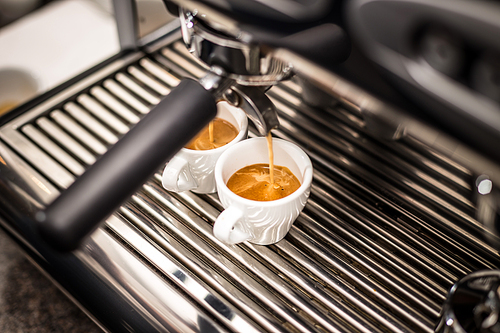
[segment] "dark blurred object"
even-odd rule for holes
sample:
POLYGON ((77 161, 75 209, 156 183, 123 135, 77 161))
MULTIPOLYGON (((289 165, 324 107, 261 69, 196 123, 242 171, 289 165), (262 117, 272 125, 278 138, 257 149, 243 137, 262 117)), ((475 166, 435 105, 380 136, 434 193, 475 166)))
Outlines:
POLYGON ((446 301, 442 311, 442 317, 436 328, 436 333, 495 333, 500 332, 499 312, 500 310, 500 271, 496 270, 485 270, 472 273, 463 278, 452 287, 446 301))
POLYGON ((437 127, 447 132, 488 157, 500 162, 500 152, 492 142, 500 141, 499 66, 497 56, 500 45, 497 37, 500 31, 500 4, 495 1, 467 1, 443 0, 439 1, 417 0, 400 1, 384 0, 354 0, 346 2, 349 34, 365 55, 382 69, 385 79, 419 108, 414 114, 418 117, 424 116, 437 127))
POLYGON ((484 52, 475 62, 472 67, 471 74, 471 84, 474 89, 500 104, 500 58, 497 52, 484 52))
POLYGON ((6 25, 11 23, 29 13, 35 10, 52 1, 53 0, 0 0, 0 28, 6 25))

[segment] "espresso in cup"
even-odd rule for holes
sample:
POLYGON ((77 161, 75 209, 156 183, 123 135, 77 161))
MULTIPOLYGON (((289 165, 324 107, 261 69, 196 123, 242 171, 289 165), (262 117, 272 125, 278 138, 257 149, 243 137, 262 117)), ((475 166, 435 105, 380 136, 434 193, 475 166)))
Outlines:
POLYGON ((215 174, 218 196, 224 211, 218 216, 214 225, 214 234, 217 239, 228 244, 235 244, 245 241, 261 245, 267 245, 275 243, 282 239, 287 233, 305 205, 309 196, 313 170, 311 162, 306 153, 293 143, 284 140, 272 138, 274 158, 274 187, 271 178, 269 152, 266 146, 266 138, 259 137, 241 141, 229 148, 220 156, 215 168, 215 174), (244 192, 252 192, 252 196, 245 197, 237 194, 236 186, 244 192))
POLYGON ((185 146, 185 148, 195 150, 206 150, 215 149, 223 146, 227 144, 237 137, 239 132, 237 128, 232 124, 228 121, 220 118, 216 118, 207 126, 193 139, 185 146))
POLYGON ((247 166, 235 172, 229 179, 226 185, 234 193, 246 199, 260 201, 268 201, 277 200, 285 197, 296 191, 301 185, 296 176, 285 166, 274 166, 274 182, 271 182, 270 175, 270 164, 260 163, 247 166))
POLYGON ((217 105, 218 110, 216 118, 205 128, 186 146, 179 151, 165 166, 162 176, 162 184, 165 189, 175 192, 181 192, 190 190, 199 193, 212 193, 216 191, 216 187, 214 175, 214 167, 220 155, 228 148, 247 137, 248 121, 246 114, 241 109, 233 107, 226 102, 219 102, 217 105))
POLYGON ((274 166, 274 157, 271 132, 269 132, 266 138, 267 142, 269 160, 269 164, 259 163, 246 166, 234 173, 229 179, 226 185, 234 193, 246 199, 260 201, 271 201, 280 199, 285 197, 296 191, 301 185, 296 176, 285 166, 274 166))

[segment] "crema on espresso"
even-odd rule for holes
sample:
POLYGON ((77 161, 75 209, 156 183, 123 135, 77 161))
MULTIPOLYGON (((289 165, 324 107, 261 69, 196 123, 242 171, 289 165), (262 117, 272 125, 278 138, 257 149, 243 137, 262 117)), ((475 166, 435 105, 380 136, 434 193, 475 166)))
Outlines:
POLYGON ((212 121, 210 125, 206 126, 197 136, 186 145, 185 148, 195 150, 208 150, 218 148, 223 146, 227 144, 237 137, 238 133, 238 129, 228 121, 220 118, 217 118, 212 121))
POLYGON ((297 178, 287 167, 274 165, 274 183, 270 182, 269 164, 261 163, 263 164, 255 164, 244 167, 234 173, 229 179, 226 185, 234 193, 246 199, 260 201, 268 201, 277 200, 285 197, 296 191, 301 185, 297 178))

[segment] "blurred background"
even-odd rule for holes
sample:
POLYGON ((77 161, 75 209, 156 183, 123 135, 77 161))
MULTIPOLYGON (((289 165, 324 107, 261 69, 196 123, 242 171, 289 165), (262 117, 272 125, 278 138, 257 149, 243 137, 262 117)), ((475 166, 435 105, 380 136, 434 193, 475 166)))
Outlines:
MULTIPOLYGON (((119 44, 113 12, 112 0, 0 0, 0 115, 35 96, 47 91, 61 84, 119 52, 119 44)), ((168 14, 161 0, 136 0, 139 25, 139 36, 146 35, 173 19, 168 14)))
POLYGON ((30 12, 39 8, 52 1, 53 0, 2 0, 0 3, 0 28, 22 17, 30 12))

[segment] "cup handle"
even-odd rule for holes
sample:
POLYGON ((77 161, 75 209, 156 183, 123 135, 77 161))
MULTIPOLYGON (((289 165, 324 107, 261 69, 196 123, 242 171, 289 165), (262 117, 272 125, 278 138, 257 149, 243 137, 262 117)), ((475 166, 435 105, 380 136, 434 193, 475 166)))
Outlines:
POLYGON ((190 170, 188 161, 182 157, 174 156, 167 164, 163 172, 162 179, 162 184, 164 188, 170 191, 177 192, 181 192, 195 189, 199 186, 196 181, 192 175, 190 170))
POLYGON ((227 244, 235 244, 243 242, 251 238, 251 236, 246 233, 239 228, 238 227, 238 222, 243 221, 243 211, 233 206, 230 206, 221 213, 218 217, 215 222, 213 231, 216 238, 227 244))

